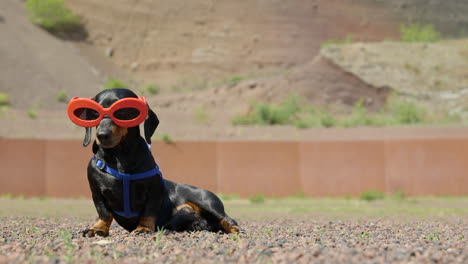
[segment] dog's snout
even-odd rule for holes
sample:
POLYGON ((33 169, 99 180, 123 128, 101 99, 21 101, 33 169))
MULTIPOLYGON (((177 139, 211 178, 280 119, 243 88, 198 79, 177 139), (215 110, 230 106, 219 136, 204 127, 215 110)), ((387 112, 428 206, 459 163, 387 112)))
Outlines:
POLYGON ((96 134, 97 140, 97 144, 104 148, 112 148, 119 144, 123 136, 126 134, 127 130, 124 128, 116 126, 114 122, 109 118, 105 117, 101 121, 98 127, 97 128, 96 134))
POLYGON ((97 137, 100 141, 104 141, 109 140, 112 134, 112 131, 109 129, 99 129, 97 132, 97 137))
POLYGON ((102 141, 106 141, 110 139, 112 135, 112 129, 113 124, 111 119, 107 117, 104 117, 104 118, 100 123, 98 127, 96 135, 99 141, 104 142, 102 141))

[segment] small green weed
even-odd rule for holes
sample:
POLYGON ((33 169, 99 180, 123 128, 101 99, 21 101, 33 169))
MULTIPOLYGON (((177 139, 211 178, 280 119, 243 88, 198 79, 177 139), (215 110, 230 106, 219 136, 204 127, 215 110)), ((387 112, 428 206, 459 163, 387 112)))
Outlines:
POLYGON ((375 121, 373 117, 374 116, 369 115, 367 109, 365 108, 362 100, 359 100, 354 104, 352 114, 343 122, 343 126, 346 127, 367 126, 371 126, 377 123, 375 121))
POLYGON ((390 110, 396 123, 401 124, 414 124, 423 123, 425 120, 426 110, 422 107, 410 102, 398 100, 390 105, 390 110))
POLYGON ((424 25, 416 23, 404 25, 400 25, 400 39, 405 42, 438 42, 441 38, 441 34, 434 29, 433 25, 424 25))
POLYGON ((72 243, 72 235, 70 231, 66 230, 60 230, 59 233, 59 235, 64 242, 64 246, 66 250, 65 259, 66 262, 68 263, 72 263, 74 259, 73 255, 74 253, 75 246, 72 243))
POLYGON ((1 195, 1 198, 6 199, 13 199, 14 197, 15 196, 11 193, 5 193, 1 195))
POLYGON ((458 240, 464 240, 465 238, 464 234, 462 234, 458 236, 458 240))
POLYGON ((230 78, 227 81, 228 84, 232 85, 236 85, 247 78, 240 76, 234 76, 230 78))
POLYGON ((200 107, 195 108, 194 114, 194 118, 196 122, 201 123, 208 123, 209 119, 209 114, 208 116, 207 111, 205 107, 203 106, 198 106, 200 107))
POLYGON ((239 234, 235 233, 233 234, 230 235, 230 236, 233 241, 240 242, 242 241, 241 236, 240 238, 239 234))
POLYGON ((1 92, 0 93, 0 107, 7 106, 10 104, 9 95, 9 94, 1 92))
POLYGON ((439 232, 435 231, 436 232, 432 232, 434 233, 427 236, 425 236, 422 238, 432 241, 440 241, 440 239, 439 232))
POLYGON ((108 79, 103 85, 102 89, 104 90, 109 89, 120 88, 129 89, 129 87, 124 81, 112 78, 108 79))
POLYGON ((360 200, 371 201, 384 199, 385 198, 385 194, 381 191, 375 190, 368 190, 370 191, 365 191, 360 194, 360 200))
POLYGON ((153 246, 158 246, 162 243, 164 236, 166 232, 166 230, 163 226, 163 228, 159 228, 159 226, 157 229, 156 236, 153 237, 153 246))
POLYGON ((160 93, 160 87, 155 84, 149 84, 147 85, 141 89, 142 94, 146 94, 146 93, 150 95, 156 95, 160 93))
POLYGON ((50 32, 65 32, 74 30, 80 26, 80 17, 72 13, 72 11, 65 6, 65 0, 27 0, 25 6, 29 13, 29 17, 31 22, 41 27, 50 32))
POLYGON ((336 125, 337 121, 335 117, 334 117, 329 113, 328 112, 316 109, 313 109, 295 121, 295 126, 298 128, 324 127, 331 127, 336 125))
POLYGON ((169 134, 165 133, 162 135, 162 139, 161 137, 162 141, 163 141, 167 143, 174 143, 174 140, 173 139, 169 134))
POLYGON ((255 195, 249 198, 249 200, 250 202, 256 204, 263 203, 265 202, 265 198, 262 194, 259 194, 255 195))
POLYGON ((301 191, 297 193, 296 193, 293 197, 297 199, 303 199, 307 198, 305 194, 303 194, 305 193, 301 191))
POLYGON ((35 104, 33 105, 28 109, 27 114, 30 119, 37 119, 39 115, 38 112, 39 107, 40 109, 40 104, 35 104))
POLYGON ((343 40, 328 40, 321 44, 321 47, 324 48, 328 47, 332 45, 338 45, 349 44, 353 42, 354 42, 354 37, 352 34, 348 34, 343 40))
POLYGON ((255 124, 262 125, 281 125, 290 124, 295 116, 301 111, 301 106, 300 97, 293 95, 291 95, 280 104, 256 103, 252 103, 252 110, 245 116, 237 117, 231 121, 235 125, 251 125, 255 124))
POLYGON ((61 90, 56 94, 56 98, 58 102, 66 103, 65 102, 67 101, 68 97, 65 90, 61 90))
POLYGON ((368 232, 361 232, 360 237, 361 240, 365 240, 369 239, 370 235, 368 232))
POLYGON ((405 195, 404 191, 400 190, 395 191, 392 195, 392 198, 396 200, 401 201, 406 199, 406 195, 405 195))
POLYGON ((235 194, 218 194, 219 198, 224 201, 229 201, 231 200, 240 199, 239 195, 235 194))
POLYGON ((271 236, 273 230, 272 229, 267 227, 268 228, 263 228, 263 230, 261 230, 269 236, 271 236))

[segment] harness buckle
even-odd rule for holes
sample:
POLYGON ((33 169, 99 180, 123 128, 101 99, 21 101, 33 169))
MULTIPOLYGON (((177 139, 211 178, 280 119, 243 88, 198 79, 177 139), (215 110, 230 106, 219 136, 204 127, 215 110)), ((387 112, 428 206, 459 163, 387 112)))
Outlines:
POLYGON ((96 160, 96 165, 100 170, 104 170, 105 166, 106 166, 105 162, 99 159, 96 160))

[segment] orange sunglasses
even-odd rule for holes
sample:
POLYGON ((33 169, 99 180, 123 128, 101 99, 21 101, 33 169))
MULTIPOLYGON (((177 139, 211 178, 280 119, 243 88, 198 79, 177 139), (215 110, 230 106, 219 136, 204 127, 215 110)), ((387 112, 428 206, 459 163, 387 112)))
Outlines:
POLYGON ((107 115, 113 120, 116 125, 123 127, 132 127, 137 126, 145 120, 148 114, 148 108, 144 97, 134 98, 124 98, 117 101, 107 108, 105 108, 92 99, 75 97, 70 100, 67 108, 67 112, 69 117, 72 122, 79 126, 86 127, 93 127, 99 125, 100 121, 107 115))

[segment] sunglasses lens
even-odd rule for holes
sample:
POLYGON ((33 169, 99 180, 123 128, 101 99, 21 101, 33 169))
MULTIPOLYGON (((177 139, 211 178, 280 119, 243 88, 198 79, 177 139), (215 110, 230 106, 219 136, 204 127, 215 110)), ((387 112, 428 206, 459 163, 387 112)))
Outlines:
POLYGON ((114 117, 120 120, 132 120, 136 118, 140 115, 140 111, 138 109, 132 108, 123 108, 114 112, 114 117))
POLYGON ((74 110, 73 114, 80 119, 85 120, 89 120, 89 121, 98 119, 100 114, 96 111, 92 109, 88 108, 79 108, 75 110, 74 110))

